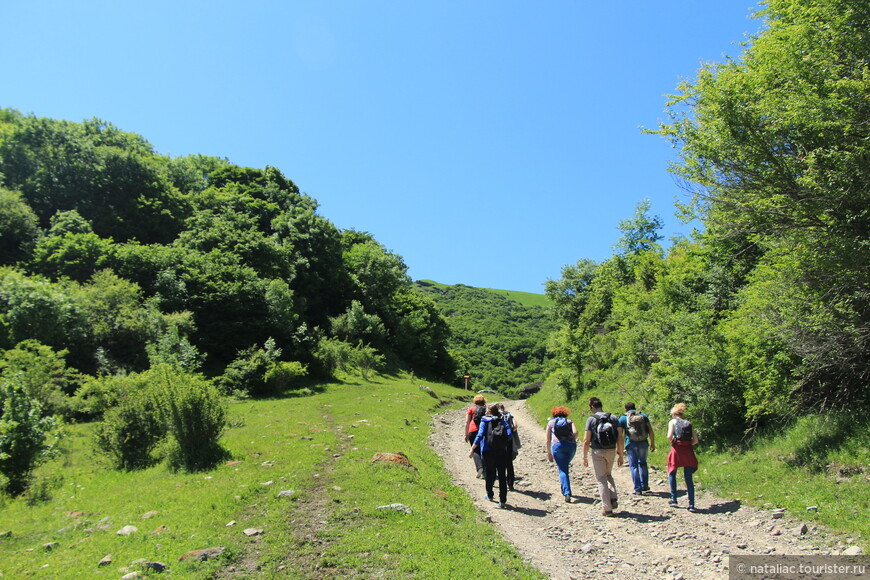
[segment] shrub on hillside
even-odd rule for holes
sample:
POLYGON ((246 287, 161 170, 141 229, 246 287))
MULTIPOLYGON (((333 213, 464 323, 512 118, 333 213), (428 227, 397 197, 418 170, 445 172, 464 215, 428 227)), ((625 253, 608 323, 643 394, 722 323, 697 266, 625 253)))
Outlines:
POLYGON ((161 419, 170 435, 169 460, 172 467, 196 471, 213 466, 228 454, 220 443, 220 438, 226 425, 226 406, 218 390, 212 382, 202 376, 183 372, 166 364, 152 370, 156 378, 152 386, 152 396, 161 419))
POLYGON ((334 377, 336 372, 340 370, 345 371, 350 363, 353 346, 346 342, 337 339, 324 337, 318 343, 315 353, 315 357, 328 376, 334 377))
POLYGON ((117 403, 105 411, 103 421, 97 430, 95 442, 98 449, 107 455, 116 469, 137 469, 147 467, 166 457, 173 468, 195 470, 211 467, 227 454, 219 442, 226 423, 226 410, 222 397, 212 382, 198 374, 189 373, 176 366, 161 364, 143 373, 122 377, 112 377, 90 383, 91 392, 95 394, 93 402, 106 401, 116 398, 117 403))
POLYGON ((30 398, 21 386, 8 381, 1 381, 0 386, 0 472, 5 478, 3 489, 12 496, 18 496, 26 490, 31 480, 33 471, 39 465, 57 453, 57 443, 61 435, 57 422, 53 417, 43 417, 40 403, 36 399, 30 398))
POLYGON ((27 396, 38 401, 43 415, 59 414, 69 418, 72 414, 72 399, 70 395, 75 392, 82 377, 76 370, 67 368, 65 360, 68 351, 64 350, 56 351, 36 340, 30 339, 18 343, 15 347, 0 354, 0 379, 20 385, 27 396))
POLYGON ((271 392, 279 393, 290 387, 296 382, 307 375, 307 370, 306 366, 299 362, 295 361, 288 362, 284 361, 278 361, 271 366, 267 371, 265 377, 266 389, 271 392))
POLYGON ((95 436, 97 446, 109 459, 115 469, 128 470, 141 469, 157 463, 160 458, 154 451, 166 434, 166 427, 160 417, 152 396, 146 389, 124 396, 120 402, 105 413, 103 422, 98 426, 95 436))
POLYGON ((273 393, 278 383, 280 374, 290 372, 292 365, 283 370, 274 368, 281 364, 280 357, 283 351, 275 346, 275 341, 270 338, 264 343, 264 347, 260 348, 255 345, 247 349, 240 351, 236 359, 227 366, 222 376, 218 378, 217 382, 222 392, 245 396, 254 396, 273 393), (274 375, 275 380, 268 381, 274 375))
POLYGON ((102 415, 112 408, 119 404, 128 396, 138 392, 144 392, 148 390, 150 378, 150 371, 139 373, 119 374, 96 376, 97 377, 85 376, 81 386, 76 393, 72 404, 75 412, 81 416, 94 418, 102 415))

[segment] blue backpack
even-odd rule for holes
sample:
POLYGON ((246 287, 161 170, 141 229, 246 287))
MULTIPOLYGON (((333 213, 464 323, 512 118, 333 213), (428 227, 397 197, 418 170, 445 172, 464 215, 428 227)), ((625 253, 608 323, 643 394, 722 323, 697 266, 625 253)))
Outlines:
POLYGON ((559 416, 554 421, 552 432, 561 440, 569 440, 573 439, 573 435, 572 422, 565 417, 559 416))

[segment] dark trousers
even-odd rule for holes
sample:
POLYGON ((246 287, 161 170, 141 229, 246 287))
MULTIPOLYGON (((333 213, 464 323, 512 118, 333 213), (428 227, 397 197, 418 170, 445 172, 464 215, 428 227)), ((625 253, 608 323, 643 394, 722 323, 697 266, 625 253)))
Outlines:
POLYGON ((508 455, 506 450, 501 449, 497 450, 488 450, 483 453, 483 460, 485 468, 485 486, 487 497, 493 497, 494 493, 494 483, 497 476, 499 483, 499 501, 506 504, 508 487, 507 476, 508 455))
POLYGON ((513 460, 514 456, 513 447, 512 445, 508 447, 507 454, 507 460, 506 471, 507 483, 509 490, 513 489, 515 481, 515 476, 513 460))

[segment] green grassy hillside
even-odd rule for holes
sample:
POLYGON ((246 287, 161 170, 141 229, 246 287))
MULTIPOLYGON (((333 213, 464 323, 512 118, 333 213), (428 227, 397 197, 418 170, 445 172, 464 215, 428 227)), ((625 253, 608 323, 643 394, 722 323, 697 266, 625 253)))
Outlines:
POLYGON ((537 295, 476 288, 463 285, 447 285, 419 280, 415 285, 434 301, 451 331, 447 344, 462 374, 469 376, 474 389, 492 389, 510 397, 519 398, 528 387, 542 381, 546 373, 549 360, 546 345, 548 336, 556 328, 549 308, 529 304, 545 297, 539 296, 534 301, 529 298, 537 295))
MULTIPOLYGON (((537 307, 547 308, 553 305, 545 294, 521 292, 510 290, 502 290, 498 289, 482 288, 482 290, 487 290, 515 301, 527 307, 537 307)), ((430 286, 442 289, 446 289, 451 286, 430 280, 419 280, 415 282, 422 286, 430 286)))
POLYGON ((493 575, 520 578, 540 578, 486 522, 463 489, 454 486, 434 451, 427 444, 433 414, 465 402, 468 393, 445 385, 427 383, 435 397, 409 378, 380 378, 372 381, 324 384, 311 396, 234 402, 224 442, 233 460, 209 472, 172 474, 163 466, 132 472, 109 470, 91 451, 92 424, 71 425, 64 456, 38 470, 39 480, 28 496, 0 503, 0 576, 7 578, 89 578, 140 569, 135 559, 167 563, 174 578, 250 577, 327 578, 349 576, 396 578, 449 578, 467 575, 469 561, 488 566, 493 575), (218 558, 200 562, 178 561, 183 553, 212 547, 226 548, 218 558), (371 461, 377 452, 403 452, 414 468, 371 461), (406 505, 411 513, 378 508, 395 502, 406 505), (115 533, 129 524, 138 530, 123 537, 115 533), (101 568, 99 561, 111 554, 111 563, 101 568))

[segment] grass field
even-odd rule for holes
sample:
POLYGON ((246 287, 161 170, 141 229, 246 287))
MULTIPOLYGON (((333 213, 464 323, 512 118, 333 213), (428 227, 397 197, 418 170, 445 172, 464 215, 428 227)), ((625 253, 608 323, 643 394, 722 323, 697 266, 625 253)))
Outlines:
POLYGON ((230 403, 230 427, 223 438, 233 460, 205 473, 172 473, 162 466, 134 472, 111 471, 91 450, 92 424, 69 426, 63 457, 39 469, 37 482, 28 496, 0 503, 0 575, 5 578, 92 578, 98 575, 111 577, 142 568, 140 560, 166 563, 174 578, 248 577, 331 578, 354 576, 390 578, 451 578, 467 574, 469 561, 509 578, 541 578, 485 521, 463 489, 455 487, 428 442, 434 413, 467 403, 467 392, 444 385, 426 383, 437 397, 420 388, 420 382, 406 376, 322 385, 313 395, 230 403), (185 552, 212 547, 226 548, 218 558, 205 561, 178 561, 185 552), (414 468, 371 461, 377 452, 404 452, 414 468), (396 503, 406 505, 411 513, 379 507, 396 503), (130 524, 138 530, 124 537, 115 533, 130 524), (112 563, 99 566, 107 556, 112 563))

